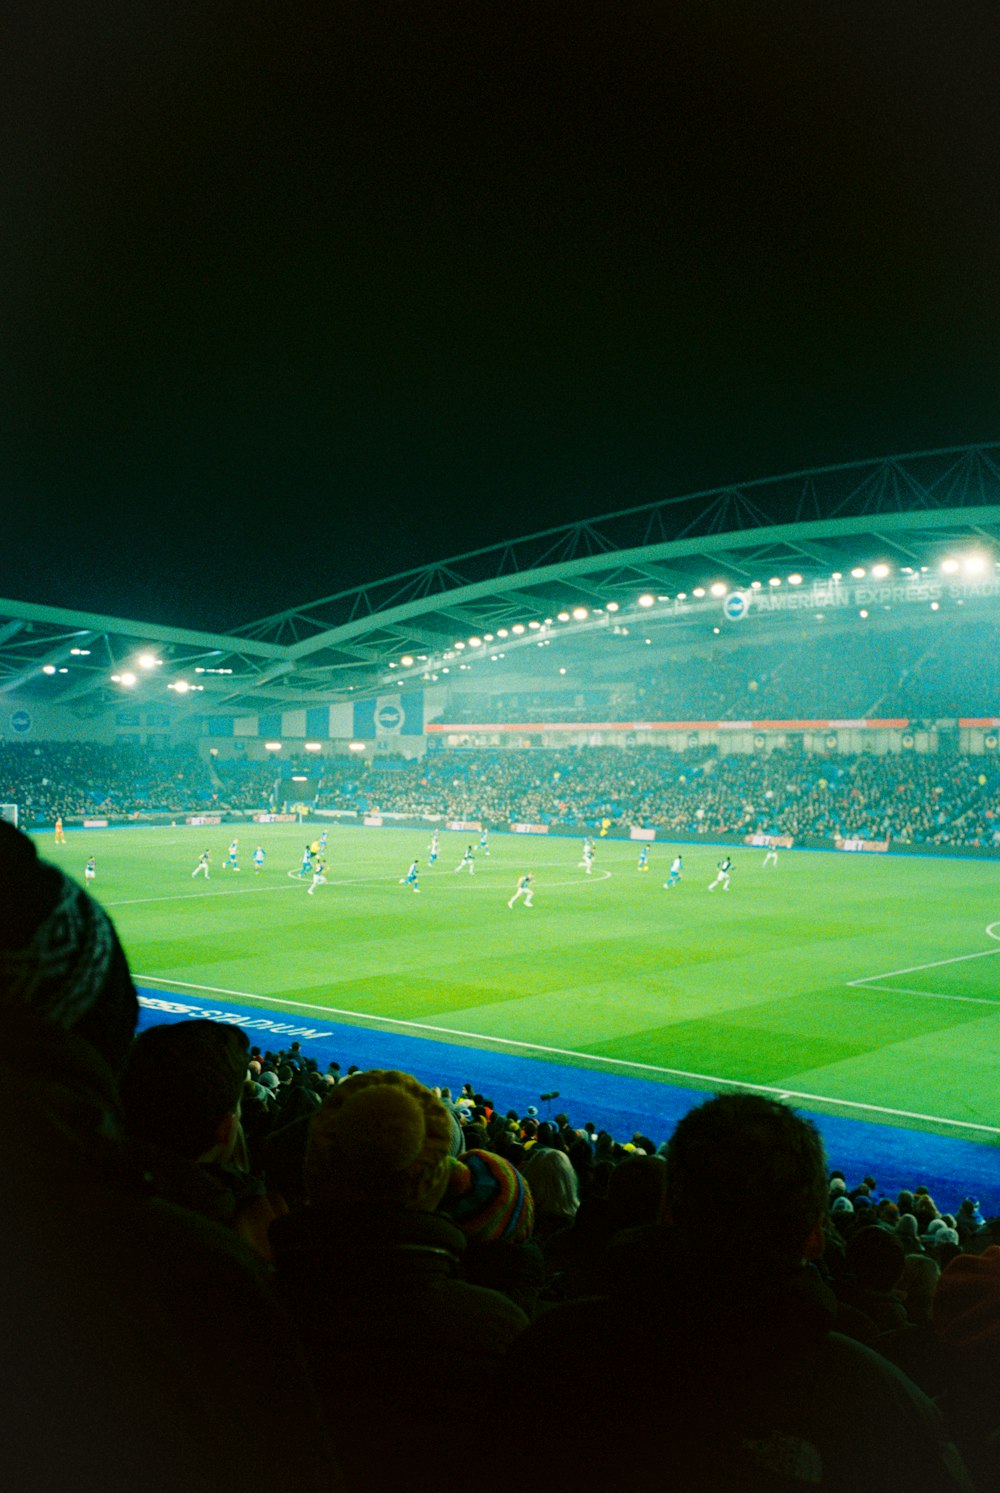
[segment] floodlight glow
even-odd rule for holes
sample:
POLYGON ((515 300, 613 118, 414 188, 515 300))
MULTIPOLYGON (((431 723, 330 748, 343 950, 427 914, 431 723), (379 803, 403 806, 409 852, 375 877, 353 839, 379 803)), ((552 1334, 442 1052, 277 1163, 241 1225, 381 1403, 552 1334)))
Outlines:
POLYGON ((856 579, 861 579, 865 577, 866 572, 864 568, 865 567, 857 566, 851 569, 851 576, 856 579))
POLYGON ((531 620, 528 625, 530 630, 540 630, 541 624, 536 620, 531 620))
POLYGON ((134 687, 137 682, 137 677, 132 671, 125 671, 120 676, 120 683, 129 688, 134 687))
POLYGON ((769 579, 769 586, 773 588, 780 587, 782 583, 780 579, 781 578, 773 577, 769 579))
POLYGON ((485 643, 492 643, 494 640, 494 635, 491 633, 486 633, 482 636, 485 643))
POLYGON ((412 656, 408 655, 403 655, 400 661, 401 665, 405 668, 409 668, 413 666, 414 660, 412 656))
POLYGON ((720 581, 712 584, 710 588, 712 595, 718 597, 724 596, 727 592, 728 588, 726 583, 720 581))
POLYGON ((578 606, 572 609, 572 616, 574 620, 581 621, 586 619, 588 615, 588 609, 582 606, 578 606))
POLYGON ((645 593, 638 598, 638 604, 640 607, 647 608, 652 607, 655 603, 655 599, 651 594, 645 593))
POLYGON ((460 640, 455 642, 454 647, 455 651, 464 651, 466 644, 460 640))
POLYGON ((57 670, 61 674, 67 674, 69 671, 68 667, 62 666, 57 670))
POLYGON ((152 670, 159 662, 153 653, 145 652, 138 656, 137 661, 140 667, 144 670, 152 670))
POLYGON ((979 574, 985 571, 987 564, 986 557, 980 553, 975 553, 967 556, 963 562, 963 569, 968 574, 979 574))
POLYGON ((90 656, 90 650, 76 647, 70 650, 72 656, 90 656))
POLYGON ((57 671, 55 666, 51 664, 47 664, 42 667, 42 672, 47 675, 54 675, 57 671))
POLYGON ((859 616, 864 619, 868 618, 869 612, 865 609, 860 609, 859 616))
POLYGON ((959 561, 954 558, 948 558, 943 561, 940 567, 942 572, 948 574, 956 573, 959 569, 959 561))
POLYGON ((884 579, 890 574, 890 567, 886 564, 880 562, 872 567, 872 576, 877 579, 884 579))
POLYGON ((471 637, 469 640, 469 646, 472 648, 478 648, 482 646, 482 639, 478 637, 471 637))
POLYGON ((271 752, 280 751, 282 748, 282 742, 265 742, 265 750, 271 752))
POLYGON ((313 753, 322 751, 322 744, 318 742, 306 742, 304 745, 304 751, 313 753))
POLYGON ((705 588, 698 586, 700 587, 695 587, 692 594, 697 598, 702 598, 706 595, 705 588))
POLYGON ((562 666, 559 669, 560 675, 566 675, 567 671, 566 667, 562 666))
POLYGON ((564 610, 559 612, 557 615, 557 619, 561 622, 567 622, 570 620, 570 616, 569 612, 564 610))
POLYGON ((305 782, 309 781, 305 775, 296 775, 292 774, 291 781, 299 783, 305 782))
POLYGON ((759 580, 755 580, 751 582, 751 590, 755 590, 754 591, 762 589, 762 584, 759 580))
POLYGON ((513 625, 511 630, 516 637, 524 634, 525 628, 523 624, 518 623, 513 625))
POLYGON ((936 611, 939 610, 939 603, 936 601, 932 601, 930 605, 931 609, 936 611))
POLYGON ((351 741, 348 746, 348 751, 356 753, 365 751, 365 743, 360 741, 351 741))
POLYGON ((687 593, 683 592, 679 592, 677 595, 677 599, 680 601, 685 601, 687 598, 687 593))
POLYGON ((647 646, 651 646, 652 640, 648 637, 644 639, 644 644, 647 646))
MULTIPOLYGON (((181 679, 172 683, 167 687, 181 694, 188 693, 191 688, 190 684, 185 680, 181 679)), ((123 675, 123 683, 127 677, 123 675)))
POLYGON ((803 578, 800 573, 794 573, 788 576, 788 583, 793 586, 798 586, 802 584, 803 578))
POLYGON ((717 625, 713 629, 713 634, 720 634, 721 630, 717 625))
POLYGON ((607 603, 606 610, 611 613, 616 613, 620 610, 618 602, 611 601, 607 603))
POLYGON ((506 639, 509 635, 508 629, 504 628, 499 628, 497 634, 498 637, 502 639, 506 639))
POLYGON ((842 579, 842 572, 833 572, 831 578, 833 581, 838 582, 842 579))

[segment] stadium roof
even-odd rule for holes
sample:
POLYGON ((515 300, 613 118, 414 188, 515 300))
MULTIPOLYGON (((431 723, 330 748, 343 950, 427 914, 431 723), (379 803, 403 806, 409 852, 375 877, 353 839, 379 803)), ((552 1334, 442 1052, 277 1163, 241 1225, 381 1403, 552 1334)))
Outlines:
POLYGON ((500 652, 530 671, 533 647, 605 628, 627 638, 630 621, 672 629, 678 638, 702 633, 717 616, 720 591, 819 581, 879 564, 892 576, 937 572, 944 559, 974 553, 995 579, 1000 570, 1000 442, 820 468, 672 498, 528 536, 296 606, 223 634, 0 599, 0 694, 73 704, 81 715, 99 714, 130 693, 162 700, 180 711, 246 713, 350 699, 433 680, 500 652))

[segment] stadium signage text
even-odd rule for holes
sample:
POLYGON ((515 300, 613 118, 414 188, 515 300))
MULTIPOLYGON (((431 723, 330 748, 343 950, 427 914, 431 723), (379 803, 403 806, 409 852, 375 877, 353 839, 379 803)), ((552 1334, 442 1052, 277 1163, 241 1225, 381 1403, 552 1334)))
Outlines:
POLYGON ((219 825, 222 821, 221 815, 194 815, 187 816, 185 822, 190 826, 219 825))
POLYGON ((527 834, 547 834, 549 830, 549 826, 544 824, 534 824, 510 822, 510 831, 514 833, 527 834))
POLYGON ((367 827, 381 827, 383 824, 383 817, 379 814, 365 814, 363 817, 363 824, 367 827))
POLYGON ((290 813, 281 813, 261 812, 252 814, 252 822, 261 823, 295 823, 297 818, 296 814, 290 813))
POLYGON ((794 589, 774 588, 729 593, 722 602, 723 616, 730 621, 741 621, 751 610, 759 612, 819 611, 887 605, 926 604, 934 601, 991 598, 1000 595, 1000 581, 992 576, 976 579, 943 581, 921 575, 894 581, 818 581, 794 589))
POLYGON ((794 844, 794 840, 791 836, 782 835, 751 834, 746 836, 743 842, 750 846, 758 848, 769 848, 776 847, 790 849, 794 844))
POLYGON ((879 841, 874 841, 852 838, 847 839, 836 838, 834 843, 837 850, 852 852, 883 853, 889 851, 889 840, 879 841))
POLYGON ((92 818, 90 819, 84 819, 82 822, 82 828, 104 828, 108 827, 109 823, 108 819, 104 818, 92 818))
POLYGON ((481 832, 482 826, 479 821, 463 820, 450 820, 446 822, 447 830, 471 832, 477 833, 481 832))
POLYGON ((654 841, 656 833, 655 829, 650 829, 633 826, 630 829, 630 839, 637 841, 654 841))
POLYGON ((245 1017, 222 1010, 215 1010, 171 1000, 139 995, 138 1000, 141 1007, 165 1014, 196 1017, 238 1025, 242 1028, 251 1028, 295 1037, 317 1039, 329 1035, 322 1030, 299 1026, 265 1017, 245 1017))

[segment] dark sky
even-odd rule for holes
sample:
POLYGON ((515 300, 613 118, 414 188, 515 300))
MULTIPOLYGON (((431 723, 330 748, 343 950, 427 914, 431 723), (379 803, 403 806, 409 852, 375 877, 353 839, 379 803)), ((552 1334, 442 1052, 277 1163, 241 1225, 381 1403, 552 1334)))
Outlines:
POLYGON ((305 2, 298 0, 96 0, 79 7, 43 3, 22 8, 1 63, 0 595, 216 628, 509 536, 694 488, 831 462, 997 437, 1000 104, 997 6, 868 0, 665 0, 305 2))

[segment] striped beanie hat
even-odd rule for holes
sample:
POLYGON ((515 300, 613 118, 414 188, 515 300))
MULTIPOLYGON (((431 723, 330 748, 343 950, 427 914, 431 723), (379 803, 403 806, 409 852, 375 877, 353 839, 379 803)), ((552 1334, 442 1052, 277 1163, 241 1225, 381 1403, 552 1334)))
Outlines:
POLYGON ((462 1231, 470 1244, 503 1242, 522 1243, 531 1238, 534 1224, 534 1206, 530 1189, 521 1174, 506 1160, 493 1152, 473 1149, 464 1153, 459 1161, 454 1162, 447 1192, 439 1207, 462 1231))

